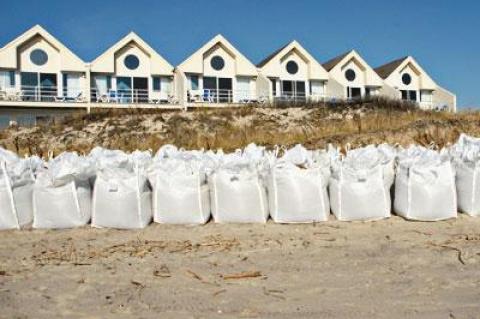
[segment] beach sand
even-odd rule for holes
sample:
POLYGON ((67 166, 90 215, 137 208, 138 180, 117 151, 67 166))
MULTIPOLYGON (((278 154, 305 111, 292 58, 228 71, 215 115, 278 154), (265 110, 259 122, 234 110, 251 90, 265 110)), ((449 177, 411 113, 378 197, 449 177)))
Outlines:
POLYGON ((151 225, 144 230, 130 231, 85 228, 69 230, 0 231, 0 318, 381 318, 478 318, 480 310, 480 220, 460 214, 459 219, 432 223, 409 222, 395 216, 387 220, 372 222, 345 223, 334 220, 325 223, 313 224, 278 225, 273 223, 250 225, 223 225, 211 223, 204 226, 151 225))

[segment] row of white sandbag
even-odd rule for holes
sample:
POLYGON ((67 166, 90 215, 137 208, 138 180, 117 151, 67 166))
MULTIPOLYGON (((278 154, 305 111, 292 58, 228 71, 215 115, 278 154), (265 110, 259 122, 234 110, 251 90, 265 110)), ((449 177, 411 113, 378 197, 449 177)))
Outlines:
MULTIPOLYGON (((297 146, 280 157, 259 147, 248 147, 242 152, 226 154, 178 151, 171 147, 161 149, 150 164, 149 154, 138 152, 128 155, 122 152, 96 149, 87 159, 68 153, 51 161, 47 170, 38 169, 36 182, 2 192, 2 203, 9 203, 0 215, 0 228, 20 227, 33 219, 35 228, 63 228, 84 225, 92 218, 92 225, 98 227, 137 228, 146 226, 152 218, 152 202, 154 221, 168 223, 205 223, 212 213, 216 222, 265 222, 270 214, 276 222, 309 222, 327 220, 330 212, 329 206, 328 185, 333 213, 341 220, 360 220, 386 218, 390 215, 391 205, 390 190, 394 177, 394 158, 398 159, 394 206, 397 213, 411 219, 432 220, 456 217, 456 198, 453 166, 448 156, 430 150, 414 147, 396 154, 395 149, 383 145, 349 151, 343 159, 338 152, 313 152, 297 146), (153 200, 148 183, 148 178, 153 186, 153 200), (92 179, 95 186, 92 197, 90 186, 92 179), (28 215, 29 205, 33 214, 28 215), (95 162, 95 171, 90 165, 95 162)), ((475 197, 475 186, 470 193, 475 197)))

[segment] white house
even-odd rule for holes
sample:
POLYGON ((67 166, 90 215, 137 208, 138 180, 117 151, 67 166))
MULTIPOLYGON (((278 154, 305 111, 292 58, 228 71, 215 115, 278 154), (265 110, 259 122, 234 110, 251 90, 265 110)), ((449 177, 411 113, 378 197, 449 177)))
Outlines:
POLYGON ((17 105, 37 103, 41 104, 55 102, 86 102, 86 93, 88 89, 88 83, 86 79, 88 71, 84 62, 53 36, 40 26, 36 25, 0 49, 0 98, 5 101, 4 105, 11 103, 17 105))
POLYGON ((327 95, 327 85, 330 79, 328 73, 314 57, 296 41, 292 41, 271 54, 257 65, 260 75, 269 80, 268 91, 268 96, 271 101, 301 101, 312 100, 316 101, 323 100, 327 95))
POLYGON ((342 85, 343 89, 343 93, 340 97, 348 99, 352 99, 380 95, 385 95, 390 96, 394 95, 393 89, 385 85, 384 81, 355 50, 353 50, 336 57, 323 64, 324 68, 329 72, 330 76, 342 85))
POLYGON ((386 84, 395 89, 397 93, 397 98, 418 103, 424 109, 440 108, 456 111, 456 95, 437 85, 432 79, 416 61, 413 57, 407 56, 388 63, 375 69, 379 76, 383 78, 386 84))
POLYGON ((244 103, 258 100, 256 82, 258 74, 255 66, 226 39, 221 35, 217 35, 189 57, 178 66, 175 71, 176 75, 176 84, 178 93, 178 97, 181 102, 191 105, 206 103, 244 103))
POLYGON ((131 32, 107 50, 93 61, 90 66, 91 101, 95 103, 109 102, 118 103, 171 103, 174 99, 175 92, 173 83, 174 71, 174 67, 170 64, 151 47, 135 33, 131 32))

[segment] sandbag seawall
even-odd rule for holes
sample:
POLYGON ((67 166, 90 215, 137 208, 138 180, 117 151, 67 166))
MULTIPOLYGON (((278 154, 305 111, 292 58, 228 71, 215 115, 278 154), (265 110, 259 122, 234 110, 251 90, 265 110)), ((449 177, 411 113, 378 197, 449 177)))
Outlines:
POLYGON ((272 150, 252 144, 233 153, 200 150, 188 151, 169 145, 163 146, 153 157, 151 151, 127 153, 117 150, 109 150, 97 147, 85 156, 67 152, 45 161, 37 157, 20 158, 12 152, 0 148, 0 229, 44 228, 51 229, 79 227, 90 224, 95 227, 130 229, 144 228, 151 222, 173 224, 203 224, 211 220, 220 223, 265 223, 269 218, 278 223, 307 223, 328 221, 331 212, 340 221, 362 221, 388 218, 394 213, 410 220, 433 221, 455 218, 458 211, 474 216, 480 215, 479 161, 480 157, 480 139, 462 135, 456 144, 441 150, 414 146, 405 149, 384 144, 343 151, 332 146, 325 150, 308 150, 299 145, 289 149, 278 147, 272 150))

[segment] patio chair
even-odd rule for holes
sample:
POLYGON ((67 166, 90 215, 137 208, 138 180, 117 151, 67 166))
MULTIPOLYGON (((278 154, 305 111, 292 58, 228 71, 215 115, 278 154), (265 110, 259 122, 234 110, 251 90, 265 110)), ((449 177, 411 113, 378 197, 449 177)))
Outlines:
POLYGON ((6 100, 11 101, 20 101, 22 93, 14 88, 7 88, 6 90, 5 88, 6 100))
POLYGON ((108 102, 108 95, 107 93, 103 93, 98 91, 95 92, 96 98, 96 102, 99 103, 104 103, 108 102))
POLYGON ((213 103, 215 98, 214 94, 212 94, 211 90, 207 89, 204 89, 203 94, 203 102, 206 102, 213 103))
POLYGON ((110 90, 108 93, 108 102, 111 103, 118 103, 119 101, 119 97, 117 93, 118 92, 114 90, 110 90))

